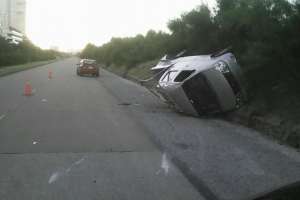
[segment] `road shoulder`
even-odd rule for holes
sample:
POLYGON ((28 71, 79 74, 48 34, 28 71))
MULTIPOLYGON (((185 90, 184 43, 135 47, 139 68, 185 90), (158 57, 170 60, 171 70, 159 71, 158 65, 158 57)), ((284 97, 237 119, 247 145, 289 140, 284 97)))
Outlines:
POLYGON ((195 118, 175 113, 145 88, 130 81, 121 78, 105 70, 99 80, 102 85, 122 102, 126 102, 130 111, 134 117, 144 124, 154 142, 170 155, 172 159, 195 187, 207 198, 218 199, 242 199, 300 180, 300 156, 298 152, 293 149, 274 142, 274 141, 264 137, 256 131, 245 127, 227 122, 219 119, 195 118))

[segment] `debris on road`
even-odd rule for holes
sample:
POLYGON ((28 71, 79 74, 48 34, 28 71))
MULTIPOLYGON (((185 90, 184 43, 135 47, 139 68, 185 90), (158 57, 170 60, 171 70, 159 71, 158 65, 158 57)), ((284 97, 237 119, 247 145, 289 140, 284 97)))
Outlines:
POLYGON ((161 168, 162 168, 166 176, 168 174, 170 166, 169 167, 169 162, 168 162, 166 153, 165 152, 162 156, 161 168))
POLYGON ((124 103, 120 103, 117 105, 124 106, 129 106, 133 104, 126 102, 122 102, 124 103))
POLYGON ((131 106, 131 105, 135 106, 139 106, 142 104, 136 103, 122 102, 124 103, 120 103, 117 105, 124 106, 131 106))
POLYGON ((4 115, 0 115, 0 121, 4 119, 6 116, 7 115, 2 114, 4 115))
POLYGON ((62 174, 58 172, 54 172, 56 173, 53 173, 49 179, 48 183, 51 184, 58 180, 58 179, 61 175, 62 174))

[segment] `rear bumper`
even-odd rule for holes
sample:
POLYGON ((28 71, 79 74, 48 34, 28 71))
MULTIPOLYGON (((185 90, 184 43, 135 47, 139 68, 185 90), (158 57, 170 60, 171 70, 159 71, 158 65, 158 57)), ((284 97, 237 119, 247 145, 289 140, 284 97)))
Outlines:
POLYGON ((95 75, 99 74, 99 69, 95 70, 85 70, 77 69, 77 73, 79 74, 83 74, 81 75, 86 74, 97 74, 95 75))

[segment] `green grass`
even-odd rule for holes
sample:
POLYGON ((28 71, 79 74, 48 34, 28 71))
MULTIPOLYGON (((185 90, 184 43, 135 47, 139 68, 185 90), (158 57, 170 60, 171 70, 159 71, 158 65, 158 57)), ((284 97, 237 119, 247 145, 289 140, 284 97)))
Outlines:
POLYGON ((21 71, 27 70, 33 68, 41 66, 55 62, 57 60, 51 60, 47 61, 40 61, 29 63, 18 65, 12 66, 0 67, 0 77, 15 73, 21 71))
POLYGON ((123 77, 123 76, 126 72, 126 68, 127 67, 123 66, 110 65, 109 67, 105 67, 105 69, 107 69, 109 71, 113 72, 113 73, 123 77))
POLYGON ((146 62, 139 65, 129 70, 128 75, 130 77, 131 77, 142 80, 143 79, 147 79, 154 75, 152 74, 150 69, 155 66, 158 62, 158 60, 154 60, 152 61, 146 62))
POLYGON ((149 70, 153 67, 158 63, 158 60, 154 60, 146 62, 145 62, 138 65, 132 68, 129 68, 129 69, 124 66, 122 66, 110 65, 109 67, 105 67, 105 69, 114 73, 125 78, 127 78, 135 80, 141 80, 150 78, 153 75, 151 71, 149 70))

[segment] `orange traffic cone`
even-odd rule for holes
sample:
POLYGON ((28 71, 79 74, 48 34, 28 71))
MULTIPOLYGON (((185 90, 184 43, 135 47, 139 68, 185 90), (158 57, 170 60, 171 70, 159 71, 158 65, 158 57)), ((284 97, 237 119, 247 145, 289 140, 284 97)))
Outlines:
POLYGON ((31 85, 28 81, 25 83, 24 90, 24 95, 27 96, 31 96, 32 94, 32 89, 31 85))
POLYGON ((48 79, 52 79, 52 71, 50 69, 48 72, 48 79))

